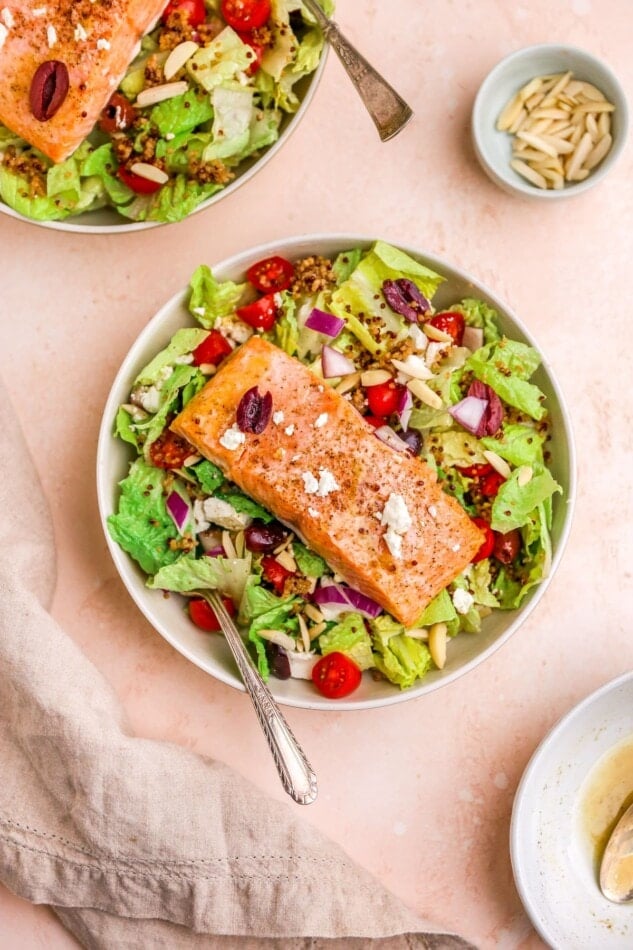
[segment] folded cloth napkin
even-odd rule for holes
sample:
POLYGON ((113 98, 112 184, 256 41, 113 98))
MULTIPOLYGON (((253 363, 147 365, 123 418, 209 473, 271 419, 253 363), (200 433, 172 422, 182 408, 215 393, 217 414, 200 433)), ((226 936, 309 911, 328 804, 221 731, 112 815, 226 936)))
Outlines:
POLYGON ((0 385, 0 428, 5 440, 0 459, 0 880, 25 899, 51 905, 62 922, 88 948, 214 947, 244 950, 306 948, 450 948, 471 946, 418 919, 338 847, 298 817, 298 807, 271 800, 227 767, 174 745, 134 737, 108 684, 46 611, 55 583, 54 539, 46 502, 16 419, 0 385))

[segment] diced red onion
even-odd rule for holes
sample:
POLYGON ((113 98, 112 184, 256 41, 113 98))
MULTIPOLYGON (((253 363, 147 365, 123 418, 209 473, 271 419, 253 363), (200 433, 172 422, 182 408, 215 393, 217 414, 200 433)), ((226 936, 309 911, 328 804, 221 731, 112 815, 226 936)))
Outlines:
POLYGON ((205 555, 211 557, 224 557, 226 553, 222 545, 217 545, 205 552, 205 555))
POLYGON ((343 612, 357 612, 371 619, 377 617, 382 611, 382 607, 370 598, 358 591, 348 586, 335 583, 318 588, 313 595, 313 600, 319 607, 325 619, 333 619, 343 612))
POLYGON ((306 321, 305 326, 315 331, 331 337, 337 337, 345 325, 345 320, 317 308, 314 308, 311 312, 306 321))
POLYGON ((501 426, 504 416, 504 411, 502 403, 495 391, 488 385, 476 379, 470 386, 467 395, 471 397, 486 400, 488 404, 477 430, 474 434, 480 438, 484 436, 494 436, 501 426))
POLYGON ((397 407, 396 411, 398 418, 403 430, 406 432, 407 430, 413 406, 413 400, 411 392, 406 386, 403 386, 399 392, 397 407))
POLYGON ((473 352, 483 346, 484 338, 483 329, 478 327, 474 327, 466 325, 464 331, 462 345, 473 352))
POLYGON ((448 412, 461 426, 472 434, 477 434, 477 431, 485 414, 488 404, 487 400, 478 398, 473 396, 468 396, 458 403, 448 408, 448 412))
POLYGON ((375 434, 380 440, 393 449, 401 452, 408 451, 408 447, 407 443, 403 441, 393 429, 386 424, 375 429, 375 434))
POLYGON ((166 500, 166 507, 168 512, 180 534, 183 534, 183 529, 189 519, 191 512, 190 506, 181 496, 178 492, 172 491, 168 496, 166 500))
POLYGON ((357 371, 354 363, 337 350, 327 345, 323 345, 321 353, 321 359, 323 375, 326 379, 349 375, 357 371))

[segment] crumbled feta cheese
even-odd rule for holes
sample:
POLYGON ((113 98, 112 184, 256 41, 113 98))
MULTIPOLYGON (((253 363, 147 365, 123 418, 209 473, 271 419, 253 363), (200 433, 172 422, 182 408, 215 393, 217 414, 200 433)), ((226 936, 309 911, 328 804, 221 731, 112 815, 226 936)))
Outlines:
POLYGON ((312 671, 319 658, 315 651, 305 652, 299 652, 295 650, 288 650, 287 654, 290 670, 290 674, 292 678, 300 678, 310 680, 312 675, 312 671))
POLYGON ((77 24, 74 31, 74 38, 76 42, 87 41, 88 35, 85 29, 82 24, 77 24))
POLYGON ((328 418, 328 413, 324 412, 319 415, 313 424, 315 428, 320 428, 326 425, 328 418))
POLYGON ((53 48, 56 44, 57 40, 57 33, 54 26, 49 24, 47 27, 47 40, 49 48, 53 48))
POLYGON ((285 417, 283 411, 280 410, 273 413, 272 418, 274 424, 279 425, 283 422, 285 417))
POLYGON ((192 311, 195 315, 200 316, 204 316, 205 314, 205 308, 203 307, 194 307, 192 311))
POLYGON ((340 488, 333 475, 328 469, 320 468, 319 471, 319 483, 317 493, 318 497, 325 497, 334 491, 339 490, 340 488))
POLYGON ((147 413, 155 414, 158 410, 160 406, 160 394, 157 386, 151 386, 147 387, 140 387, 134 394, 134 400, 135 404, 140 405, 147 413))
POLYGON ((457 588, 452 595, 453 604, 457 613, 464 615, 468 613, 474 603, 474 597, 470 592, 461 588, 457 588))
POLYGON ((384 540, 393 557, 397 559, 402 559, 402 536, 394 531, 393 527, 388 527, 384 535, 384 540))
POLYGON ((249 526, 252 520, 250 515, 237 511, 230 503, 220 499, 211 497, 203 500, 197 499, 194 503, 194 514, 197 530, 207 530, 210 522, 228 530, 241 530, 249 526), (198 527, 198 524, 202 525, 206 523, 206 527, 198 527))
POLYGON ((427 509, 429 514, 433 519, 437 519, 437 509, 435 505, 429 505, 427 509))
POLYGON ((431 368, 437 360, 442 359, 447 353, 451 346, 451 343, 437 341, 433 341, 428 345, 425 356, 425 360, 428 367, 431 368))
POLYGON ((4 44, 8 34, 8 30, 6 26, 0 23, 0 49, 4 44))
POLYGON ((3 22, 7 29, 11 29, 14 25, 14 18, 12 13, 10 9, 4 6, 0 12, 0 16, 3 22))
POLYGON ((98 50, 103 50, 105 51, 110 50, 111 46, 110 42, 104 38, 99 38, 96 45, 98 50))
POLYGON ((253 329, 248 325, 239 319, 235 319, 232 315, 228 315, 216 321, 213 328, 218 330, 230 341, 240 344, 246 342, 253 334, 253 329))
POLYGON ((295 426, 294 424, 290 424, 285 430, 285 434, 289 436, 293 435, 295 430, 295 426))
POLYGON ((168 141, 172 141, 175 137, 175 133, 169 132, 165 134, 164 138, 168 141))
POLYGON ((233 426, 225 431, 219 440, 220 444, 225 448, 231 451, 235 450, 245 442, 245 434, 239 430, 236 424, 233 424, 233 426))
POLYGON ((174 363, 180 365, 184 365, 191 364, 194 359, 193 353, 188 353, 177 357, 174 359, 174 363))
POLYGON ((426 335, 417 324, 411 324, 408 332, 409 338, 413 341, 416 351, 420 352, 424 352, 428 345, 428 339, 426 335))
POLYGON ((310 516, 315 518, 318 517, 319 513, 317 510, 311 507, 308 507, 307 511, 310 516))
POLYGON ((310 471, 302 473, 301 477, 304 483, 304 489, 307 494, 316 494, 318 490, 319 486, 319 482, 310 471))
POLYGON ((160 390, 167 379, 172 375, 174 371, 172 366, 167 365, 159 371, 158 378, 156 384, 156 388, 160 390))
POLYGON ((402 559, 402 536, 408 531, 412 524, 412 520, 403 497, 399 494, 392 492, 389 497, 380 515, 381 522, 387 529, 383 537, 394 558, 402 559))

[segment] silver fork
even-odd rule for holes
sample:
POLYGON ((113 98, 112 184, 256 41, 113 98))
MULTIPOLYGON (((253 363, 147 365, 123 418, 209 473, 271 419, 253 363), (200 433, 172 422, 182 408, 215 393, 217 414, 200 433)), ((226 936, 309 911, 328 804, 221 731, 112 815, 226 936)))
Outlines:
POLYGON ((286 792, 299 804, 310 804, 317 799, 317 778, 312 768, 268 688, 262 679, 249 654, 238 630, 217 592, 210 590, 199 590, 191 593, 205 599, 214 611, 233 655, 267 741, 283 786, 286 792))
POLYGON ((334 50, 354 84, 378 131, 382 141, 386 141, 396 135, 408 122, 413 115, 412 110, 392 87, 347 39, 340 31, 336 23, 327 17, 317 0, 303 0, 304 4, 314 16, 327 41, 334 50))

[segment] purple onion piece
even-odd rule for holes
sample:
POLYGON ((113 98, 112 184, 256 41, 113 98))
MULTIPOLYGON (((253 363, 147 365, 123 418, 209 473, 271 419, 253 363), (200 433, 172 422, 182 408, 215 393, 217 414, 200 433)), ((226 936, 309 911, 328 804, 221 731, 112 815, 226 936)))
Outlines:
POLYGON ((400 278, 396 280, 384 280, 382 286, 383 296, 391 309, 403 316, 410 322, 415 323, 430 309, 430 303, 422 294, 414 282, 405 278, 400 278))
POLYGON ((449 407, 448 412, 461 426, 473 435, 477 435, 488 406, 487 400, 470 395, 468 395, 458 403, 449 407))
POLYGON ((176 527, 179 533, 182 534, 184 528, 189 518, 190 512, 190 505, 182 498, 178 492, 172 491, 168 496, 166 500, 166 508, 176 527))
POLYGON ((351 611, 358 612, 369 618, 376 618, 382 611, 382 607, 373 600, 360 592, 346 585, 332 583, 332 584, 318 588, 313 595, 312 600, 321 607, 326 609, 323 613, 337 614, 351 611))
POLYGON ((408 446, 401 436, 393 430, 390 426, 382 425, 374 430, 374 433, 378 439, 394 450, 402 452, 408 451, 408 446))
POLYGON ((313 308, 305 323, 305 327, 333 338, 339 334, 345 325, 345 320, 317 308, 313 308))
POLYGON ((273 402, 271 392, 266 392, 262 397, 257 387, 253 387, 244 393, 237 407, 237 426, 243 432, 249 432, 260 435, 266 428, 271 418, 273 402))
POLYGON ((474 434, 479 438, 486 436, 492 436, 496 434, 501 426, 504 416, 504 411, 503 406, 496 392, 488 385, 476 379, 470 386, 468 392, 468 396, 486 400, 488 404, 480 422, 474 434))

